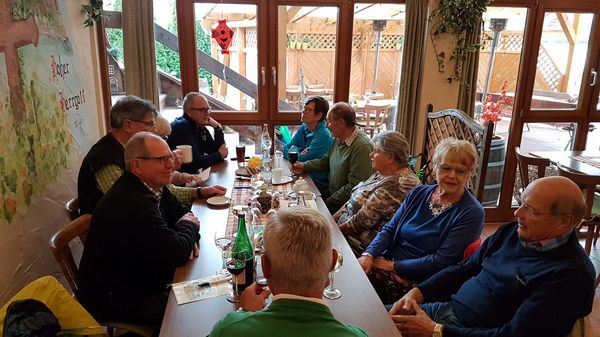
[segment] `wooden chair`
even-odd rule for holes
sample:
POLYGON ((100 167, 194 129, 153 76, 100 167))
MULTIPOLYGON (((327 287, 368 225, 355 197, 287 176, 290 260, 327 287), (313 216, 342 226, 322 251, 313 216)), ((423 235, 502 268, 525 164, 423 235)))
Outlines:
POLYGON ((588 255, 590 254, 592 242, 595 244, 599 235, 600 219, 600 214, 593 214, 592 210, 594 205, 594 197, 597 185, 600 185, 600 176, 592 176, 571 171, 561 166, 560 163, 557 163, 559 175, 566 177, 573 181, 581 188, 584 195, 587 207, 584 218, 577 229, 579 234, 583 235, 584 233, 586 238, 585 246, 585 250, 588 255), (581 232, 583 227, 587 227, 587 231, 585 233, 581 232))
POLYGON ((541 158, 532 156, 521 151, 519 146, 515 147, 515 152, 521 180, 521 189, 519 192, 519 196, 524 189, 528 186, 530 182, 529 177, 529 166, 533 166, 537 167, 537 179, 541 178, 545 176, 545 170, 550 164, 550 160, 546 158, 541 158))
MULTIPOLYGON (((429 167, 424 179, 428 183, 432 183, 434 179, 432 158, 436 147, 443 139, 451 137, 468 141, 476 146, 479 155, 476 173, 471 179, 469 183, 469 187, 478 200, 482 202, 493 130, 493 123, 489 123, 485 126, 480 125, 462 111, 455 109, 448 109, 438 112, 428 112, 425 133, 425 138, 422 153, 422 162, 428 162, 429 167)), ((428 111, 432 110, 431 105, 428 105, 428 111)))
POLYGON ((78 197, 75 197, 71 199, 65 204, 65 209, 67 213, 72 221, 76 219, 80 216, 80 211, 79 206, 78 197))
POLYGON ((390 104, 383 104, 377 101, 365 103, 364 112, 357 115, 357 123, 365 132, 369 133, 371 138, 377 133, 386 129, 385 123, 389 113, 390 104))
MULTIPOLYGON (((75 261, 69 243, 78 237, 85 246, 85 240, 90 228, 92 215, 88 214, 84 214, 77 218, 70 223, 58 230, 52 237, 49 243, 51 252, 59 265, 76 297, 79 290, 77 282, 77 275, 78 265, 75 261)), ((144 325, 121 322, 100 322, 100 325, 106 326, 110 335, 113 336, 116 329, 125 330, 146 337, 153 337, 157 327, 144 325)))

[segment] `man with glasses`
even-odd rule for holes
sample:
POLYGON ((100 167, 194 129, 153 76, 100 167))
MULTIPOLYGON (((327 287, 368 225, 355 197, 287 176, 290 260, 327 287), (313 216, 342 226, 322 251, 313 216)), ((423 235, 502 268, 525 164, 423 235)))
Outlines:
POLYGON ((567 178, 555 176, 537 179, 527 186, 522 195, 523 204, 514 212, 516 220, 499 228, 469 259, 441 271, 411 290, 393 306, 390 312, 401 334, 437 336, 564 336, 569 334, 576 320, 589 314, 593 305, 595 271, 579 242, 575 229, 587 209, 579 187, 567 178))
MULTIPOLYGON (((126 96, 113 105, 110 114, 110 125, 112 129, 93 146, 83 160, 78 177, 78 196, 81 214, 91 213, 98 202, 103 195, 123 173, 125 169, 124 154, 124 146, 131 137, 140 131, 153 131, 157 114, 154 106, 150 101, 134 96, 126 96)), ((177 187, 171 185, 170 188, 180 201, 186 204, 190 204, 197 198, 226 193, 223 187, 217 186, 194 188, 177 187)))
POLYGON ((164 140, 151 132, 139 132, 129 140, 125 148, 126 172, 116 181, 99 202, 93 213, 91 226, 86 241, 77 278, 79 286, 77 297, 98 321, 118 321, 157 325, 161 323, 168 297, 168 284, 172 281, 176 267, 184 265, 192 256, 197 256, 200 221, 172 195, 165 186, 170 183, 171 174, 175 166, 175 157, 164 140))
POLYGON ((211 166, 224 160, 228 154, 228 150, 224 140, 224 135, 220 124, 210 116, 210 107, 207 99, 200 92, 190 92, 184 97, 183 104, 183 115, 177 118, 171 123, 172 131, 167 141, 171 149, 175 149, 177 145, 191 145, 193 158, 192 163, 184 163, 179 170, 191 174, 197 174, 198 170, 211 166), (214 138, 210 133, 206 126, 211 126, 214 130, 214 138))

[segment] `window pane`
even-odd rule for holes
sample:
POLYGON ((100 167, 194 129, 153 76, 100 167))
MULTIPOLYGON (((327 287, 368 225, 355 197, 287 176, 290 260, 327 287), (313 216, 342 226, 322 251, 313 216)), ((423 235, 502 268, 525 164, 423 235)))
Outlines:
POLYGON ((531 109, 576 109, 582 81, 582 76, 586 61, 591 25, 592 27, 593 14, 579 13, 560 13, 550 12, 545 14, 543 29, 537 63, 537 68, 531 109))
MULTIPOLYGON (((108 68, 107 70, 112 104, 116 103, 125 93, 124 61, 123 38, 122 22, 119 20, 111 20, 111 18, 107 16, 103 16, 102 19, 105 23, 105 31, 107 39, 106 44, 106 53, 108 68)), ((103 1, 103 11, 114 11, 119 13, 120 15, 122 10, 121 5, 121 1, 115 0, 103 1)))
POLYGON ((177 41, 177 22, 175 1, 153 0, 155 31, 155 50, 159 92, 160 105, 160 109, 162 113, 169 109, 177 109, 181 104, 182 98, 180 64, 179 53, 173 42, 177 41))
POLYGON ((211 103, 212 110, 235 110, 244 111, 257 109, 256 101, 257 85, 257 57, 256 6, 220 3, 195 3, 196 33, 196 46, 200 55, 198 60, 199 70, 199 90, 212 98, 211 103), (216 33, 223 46, 219 46, 212 36, 212 30, 217 28, 216 33), (218 21, 223 19, 227 19, 226 23, 220 25, 218 21))
MULTIPOLYGON (((279 6, 278 15, 281 25, 279 41, 285 41, 285 45, 278 45, 278 55, 280 63, 277 75, 278 91, 278 105, 280 111, 297 112, 302 108, 305 96, 318 95, 332 101, 335 73, 335 61, 338 7, 286 6, 279 6)), ((270 79, 273 74, 269 71, 266 78, 270 79)))
POLYGON ((351 60, 350 93, 349 102, 356 110, 359 124, 379 129, 394 130, 395 126, 397 103, 405 28, 405 5, 396 4, 362 3, 357 3, 354 7, 353 39, 351 60), (382 105, 387 106, 383 120, 374 118, 372 113, 365 113, 365 106, 373 105, 374 99, 376 105, 382 105))
POLYGON ((600 150, 600 136, 598 135, 600 132, 600 123, 591 123, 588 130, 587 141, 585 149, 591 151, 596 151, 600 150))

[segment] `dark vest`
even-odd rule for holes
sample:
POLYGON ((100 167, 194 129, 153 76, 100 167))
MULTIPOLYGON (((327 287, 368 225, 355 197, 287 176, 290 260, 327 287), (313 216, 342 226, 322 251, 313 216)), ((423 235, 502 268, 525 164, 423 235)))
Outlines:
POLYGON ((81 214, 87 213, 91 214, 96 205, 103 195, 96 182, 95 175, 102 167, 112 164, 117 166, 125 170, 124 153, 123 147, 115 137, 108 133, 97 142, 90 150, 83 160, 78 177, 78 196, 81 214))

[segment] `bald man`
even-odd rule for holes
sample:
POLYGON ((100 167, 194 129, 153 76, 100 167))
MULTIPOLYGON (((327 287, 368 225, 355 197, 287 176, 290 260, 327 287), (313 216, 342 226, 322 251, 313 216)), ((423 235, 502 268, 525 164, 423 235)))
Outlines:
POLYGON ((403 334, 450 337, 455 336, 566 336, 571 330, 576 320, 589 314, 593 304, 595 271, 579 242, 574 230, 584 215, 586 207, 582 194, 576 184, 564 177, 547 177, 536 180, 527 187, 522 195, 522 204, 515 212, 516 221, 503 226, 483 243, 480 249, 467 260, 457 265, 446 268, 411 290, 393 306, 390 313, 398 328, 403 334))

